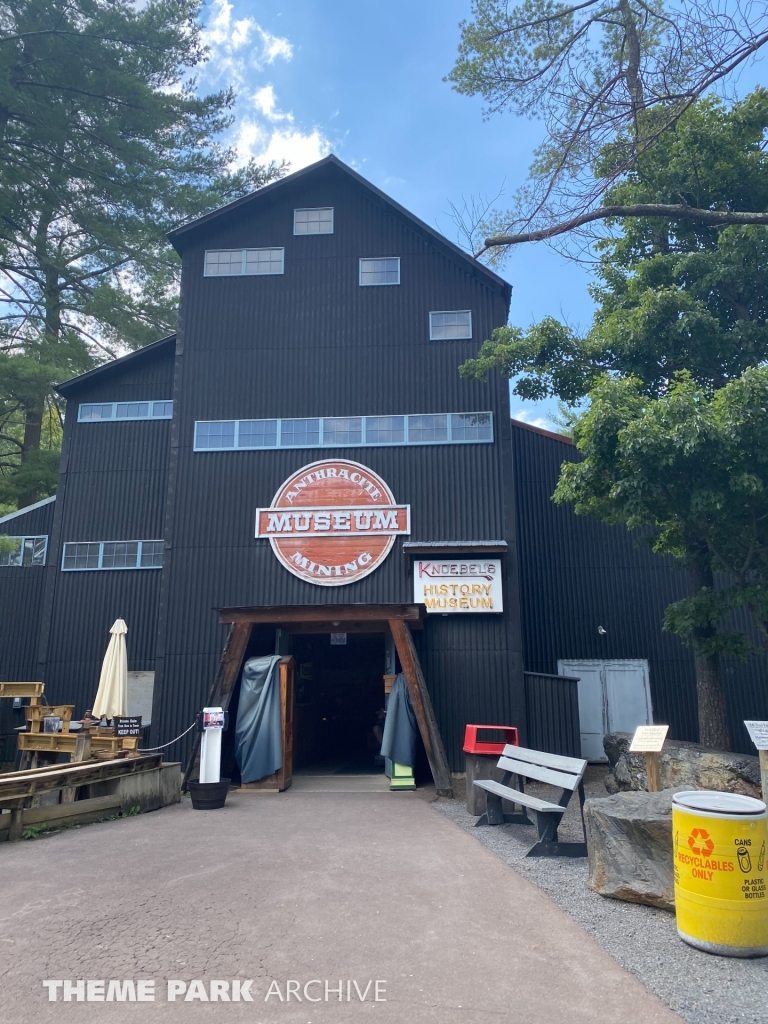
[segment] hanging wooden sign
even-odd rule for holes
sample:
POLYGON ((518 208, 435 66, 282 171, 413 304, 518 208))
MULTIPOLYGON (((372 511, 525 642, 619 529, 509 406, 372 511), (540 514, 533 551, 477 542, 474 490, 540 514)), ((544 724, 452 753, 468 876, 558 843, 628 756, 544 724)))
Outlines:
POLYGON ((383 562, 391 550, 397 534, 410 534, 410 506, 397 504, 387 484, 369 468, 349 460, 331 459, 309 464, 295 473, 280 487, 269 508, 258 509, 256 516, 256 538, 269 538, 274 553, 287 570, 308 582, 323 586, 337 586, 351 583, 370 574, 383 562))

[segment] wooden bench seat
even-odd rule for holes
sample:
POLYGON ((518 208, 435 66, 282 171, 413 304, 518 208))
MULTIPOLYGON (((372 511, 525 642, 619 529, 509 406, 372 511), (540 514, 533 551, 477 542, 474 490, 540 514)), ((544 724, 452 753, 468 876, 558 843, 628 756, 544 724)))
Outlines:
POLYGON ((511 745, 507 745, 496 766, 504 773, 501 782, 493 780, 477 780, 474 785, 485 792, 486 812, 474 823, 478 826, 510 823, 533 824, 526 811, 534 812, 539 839, 526 856, 564 856, 585 857, 587 853, 583 813, 584 796, 583 777, 587 764, 586 760, 561 756, 511 745), (578 790, 584 842, 564 843, 558 840, 558 828, 574 790, 578 790), (544 783, 560 790, 558 802, 551 802, 525 793, 525 779, 544 783), (521 808, 520 812, 504 813, 503 799, 521 808), (517 776, 517 789, 509 785, 513 776, 517 776))

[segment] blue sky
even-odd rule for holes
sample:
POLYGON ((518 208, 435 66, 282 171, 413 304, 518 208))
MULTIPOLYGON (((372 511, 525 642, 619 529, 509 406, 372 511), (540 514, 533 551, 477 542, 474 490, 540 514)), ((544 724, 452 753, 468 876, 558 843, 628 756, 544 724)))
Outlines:
MULTIPOLYGON (((483 121, 481 100, 458 95, 443 79, 453 65, 459 38, 459 22, 470 15, 470 0, 390 0, 385 5, 363 0, 210 0, 205 16, 211 59, 199 76, 201 90, 234 84, 239 96, 232 139, 242 158, 287 159, 294 171, 331 151, 432 226, 458 241, 449 206, 472 196, 495 196, 502 189, 510 196, 524 181, 534 148, 542 140, 541 125, 508 114, 483 121)), ((518 247, 501 273, 514 285, 510 322, 522 327, 549 314, 565 319, 574 327, 588 327, 593 306, 586 288, 592 278, 588 270, 540 243, 518 247)), ((512 415, 545 426, 557 403, 524 403, 512 396, 512 415)), ((746 73, 740 92, 759 78, 755 72, 746 73)))

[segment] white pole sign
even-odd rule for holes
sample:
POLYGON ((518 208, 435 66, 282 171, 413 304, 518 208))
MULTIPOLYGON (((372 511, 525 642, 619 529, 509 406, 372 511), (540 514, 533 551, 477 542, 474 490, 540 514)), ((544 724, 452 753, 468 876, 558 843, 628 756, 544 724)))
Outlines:
POLYGON ((629 748, 629 752, 660 752, 663 747, 669 727, 668 725, 642 725, 637 727, 629 748))
POLYGON ((768 721, 745 721, 744 723, 751 738, 753 743, 758 751, 764 751, 768 750, 768 721))
POLYGON ((503 609, 501 571, 501 561, 497 559, 474 559, 422 560, 414 561, 414 602, 425 605, 428 613, 501 613, 503 609))

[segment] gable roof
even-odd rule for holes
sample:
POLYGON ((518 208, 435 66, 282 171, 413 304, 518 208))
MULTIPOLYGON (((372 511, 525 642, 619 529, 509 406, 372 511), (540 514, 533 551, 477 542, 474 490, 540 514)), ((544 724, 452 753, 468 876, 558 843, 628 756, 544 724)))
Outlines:
POLYGON ((517 419, 513 417, 510 423, 515 427, 520 428, 575 447, 574 439, 568 435, 557 433, 517 419))
POLYGON ((95 378, 121 371, 126 365, 145 358, 149 355, 157 354, 164 348, 172 344, 175 346, 176 335, 172 334, 155 342, 131 352, 126 355, 102 364, 95 368, 59 384, 54 385, 54 390, 65 397, 69 391, 73 390, 82 384, 89 383, 95 378))
POLYGON ((485 279, 487 283, 503 294, 508 307, 511 300, 512 285, 413 214, 346 164, 332 154, 321 160, 215 210, 178 227, 169 232, 167 236, 180 255, 185 246, 198 238, 199 234, 212 222, 245 206, 258 203, 274 192, 328 167, 336 168, 379 199, 385 205, 410 222, 411 226, 427 237, 429 241, 448 255, 462 263, 476 275, 485 279))

